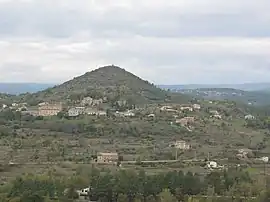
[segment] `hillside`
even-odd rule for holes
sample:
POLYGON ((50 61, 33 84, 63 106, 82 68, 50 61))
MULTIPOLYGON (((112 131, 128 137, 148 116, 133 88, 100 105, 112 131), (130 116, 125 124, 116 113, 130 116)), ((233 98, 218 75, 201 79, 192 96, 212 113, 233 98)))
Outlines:
MULTIPOLYGON (((270 152, 270 141, 269 137, 270 121, 266 112, 270 109, 262 109, 258 111, 255 107, 242 105, 227 101, 215 101, 193 100, 194 104, 190 103, 178 104, 149 104, 131 109, 134 115, 123 115, 109 110, 103 115, 83 113, 75 117, 62 112, 51 116, 38 116, 25 113, 26 111, 17 111, 21 105, 13 106, 0 110, 0 172, 2 181, 7 183, 19 176, 30 172, 34 175, 52 173, 63 179, 72 176, 81 175, 83 167, 87 170, 94 166, 98 168, 115 171, 117 167, 110 163, 102 162, 98 163, 94 160, 100 152, 107 153, 107 152, 118 153, 122 160, 121 169, 135 168, 136 170, 145 169, 148 174, 167 172, 169 170, 173 170, 186 172, 190 170, 203 175, 208 172, 203 163, 206 158, 217 161, 218 163, 233 166, 240 164, 244 166, 249 162, 249 168, 254 170, 257 175, 262 169, 255 170, 252 162, 270 152), (250 150, 251 156, 240 159, 236 156, 241 148, 250 150), (176 142, 181 141, 185 143, 184 147, 175 147, 176 142), (245 116, 250 114, 256 118, 251 120, 245 120, 245 116), (150 161, 147 165, 141 161, 150 161)), ((138 83, 143 86, 131 88, 134 93, 147 101, 155 102, 139 94, 141 88, 145 88, 162 93, 166 93, 132 75, 130 76, 138 83)), ((64 89, 77 82, 81 82, 81 76, 49 90, 54 91, 60 100, 69 95, 64 89), (63 88, 64 94, 59 94, 63 88)), ((23 97, 44 96, 45 91, 35 94, 24 95, 23 97)), ((100 69, 88 74, 93 78, 93 74, 100 76, 100 69)), ((103 86, 115 85, 104 81, 103 86)), ((76 92, 72 87, 68 92, 76 92)), ((26 104, 30 111, 35 110, 26 104)), ((73 108, 73 102, 67 106, 73 108)), ((98 89, 108 89, 100 87, 98 82, 98 89)), ((83 75, 84 80, 89 77, 83 75)), ((86 108, 92 108, 89 104, 86 108)))
POLYGON ((169 93, 151 84, 147 81, 145 81, 129 72, 119 67, 115 66, 106 66, 100 68, 84 74, 60 85, 32 94, 27 94, 20 97, 24 100, 30 100, 38 102, 43 101, 66 101, 71 102, 83 99, 83 98, 88 96, 92 97, 96 99, 102 99, 106 98, 109 102, 121 100, 128 100, 136 104, 140 104, 160 102, 175 100, 180 102, 182 99, 187 100, 187 96, 177 94, 169 93))

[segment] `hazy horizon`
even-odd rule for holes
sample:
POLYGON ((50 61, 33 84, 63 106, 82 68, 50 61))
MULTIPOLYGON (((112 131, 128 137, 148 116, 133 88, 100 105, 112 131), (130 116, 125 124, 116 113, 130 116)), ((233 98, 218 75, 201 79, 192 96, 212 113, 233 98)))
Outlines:
MULTIPOLYGON (((270 84, 270 82, 246 82, 242 83, 175 83, 171 84, 163 83, 154 83, 157 85, 162 85, 160 86, 166 85, 170 86, 183 85, 249 85, 270 84)), ((51 85, 59 85, 63 83, 63 82, 56 83, 44 82, 26 82, 28 81, 22 82, 1 82, 0 80, 0 84, 32 84, 36 85, 34 84, 40 85, 38 84, 51 85)))

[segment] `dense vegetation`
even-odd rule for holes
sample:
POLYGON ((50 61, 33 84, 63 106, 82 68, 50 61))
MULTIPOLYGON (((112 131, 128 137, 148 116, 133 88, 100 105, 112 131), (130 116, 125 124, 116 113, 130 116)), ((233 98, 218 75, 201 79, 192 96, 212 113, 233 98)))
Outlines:
POLYGON ((190 172, 186 173, 181 172, 169 172, 162 174, 148 175, 142 170, 138 172, 130 170, 120 170, 116 172, 102 171, 94 168, 90 170, 78 170, 77 175, 66 179, 53 177, 53 172, 44 176, 26 176, 18 178, 10 184, 0 188, 2 201, 24 202, 73 201, 79 197, 75 190, 79 190, 88 187, 92 188, 87 197, 93 201, 108 202, 158 202, 162 201, 166 202, 197 201, 232 201, 233 197, 235 201, 265 201, 268 194, 264 193, 266 180, 258 181, 252 180, 249 175, 245 172, 236 168, 222 172, 213 172, 202 178, 201 176, 190 172), (207 198, 202 196, 208 196, 207 198))

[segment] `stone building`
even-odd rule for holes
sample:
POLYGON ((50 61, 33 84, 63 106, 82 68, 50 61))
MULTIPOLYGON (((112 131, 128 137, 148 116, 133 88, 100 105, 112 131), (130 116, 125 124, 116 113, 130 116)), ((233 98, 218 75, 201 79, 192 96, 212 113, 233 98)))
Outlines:
POLYGON ((68 116, 71 117, 76 117, 84 113, 85 111, 85 107, 72 107, 74 108, 70 108, 68 111, 68 116))
POLYGON ((102 163, 117 162, 118 160, 118 153, 104 153, 100 152, 99 154, 98 152, 97 158, 97 162, 102 163))
POLYGON ((186 141, 180 140, 176 141, 174 144, 175 148, 177 148, 183 150, 189 150, 191 147, 191 145, 187 144, 186 141))
POLYGON ((38 111, 39 116, 53 116, 57 115, 60 111, 62 111, 63 108, 62 103, 58 103, 50 104, 46 103, 46 104, 39 106, 38 111))

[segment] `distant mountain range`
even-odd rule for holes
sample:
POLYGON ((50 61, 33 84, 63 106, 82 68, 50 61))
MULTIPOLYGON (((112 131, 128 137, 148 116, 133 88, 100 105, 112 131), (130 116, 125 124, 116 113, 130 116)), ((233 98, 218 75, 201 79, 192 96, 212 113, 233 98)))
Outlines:
POLYGON ((0 93, 13 94, 15 95, 25 93, 34 93, 48 88, 54 86, 54 84, 35 83, 0 83, 0 93))
MULTIPOLYGON (((235 89, 246 91, 266 91, 270 92, 270 83, 248 83, 244 84, 194 84, 180 85, 182 84, 176 85, 159 85, 157 86, 163 89, 170 89, 171 91, 178 92, 179 90, 192 89, 220 88, 235 89)), ((51 87, 55 86, 57 84, 47 83, 0 83, 0 93, 15 94, 20 94, 30 92, 28 93, 33 93, 44 90, 51 87)))
POLYGON ((270 93, 270 83, 245 83, 243 84, 199 84, 175 85, 159 85, 159 87, 165 89, 169 89, 175 91, 186 89, 199 89, 212 88, 210 89, 216 88, 220 88, 235 89, 247 91, 269 91, 270 93))
POLYGON ((230 100, 240 102, 247 104, 257 105, 270 105, 270 83, 246 83, 244 84, 200 84, 178 85, 159 85, 160 88, 168 90, 172 92, 176 92, 186 94, 194 97, 215 100, 230 100))
POLYGON ((270 91, 264 90, 254 90, 252 91, 235 89, 231 88, 209 88, 183 89, 179 89, 173 88, 169 91, 185 94, 193 97, 200 98, 198 99, 203 98, 207 100, 227 100, 245 103, 245 104, 257 106, 263 106, 270 105, 270 91))

